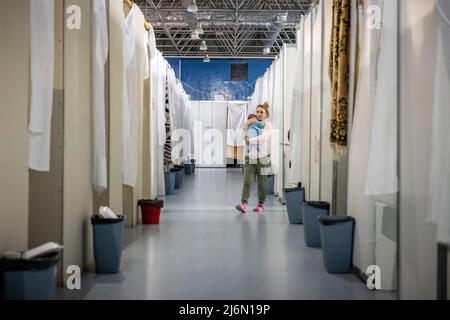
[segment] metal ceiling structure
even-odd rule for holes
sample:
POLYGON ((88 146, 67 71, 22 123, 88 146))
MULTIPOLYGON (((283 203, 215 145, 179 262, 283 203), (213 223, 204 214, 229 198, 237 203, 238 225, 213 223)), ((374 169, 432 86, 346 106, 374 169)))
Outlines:
POLYGON ((190 57, 204 57, 207 53, 210 57, 221 58, 272 58, 277 56, 284 43, 291 44, 295 43, 296 29, 302 15, 310 11, 318 0, 193 0, 136 0, 135 3, 140 7, 146 18, 153 26, 157 42, 157 47, 165 56, 190 57), (187 8, 194 1, 199 9, 196 13, 188 12, 187 8), (204 51, 200 50, 201 41, 205 41, 208 49, 204 51), (200 32, 198 39, 192 37, 196 29, 200 32), (264 48, 271 48, 269 52, 263 53, 264 48), (203 34, 198 28, 203 29, 203 34))

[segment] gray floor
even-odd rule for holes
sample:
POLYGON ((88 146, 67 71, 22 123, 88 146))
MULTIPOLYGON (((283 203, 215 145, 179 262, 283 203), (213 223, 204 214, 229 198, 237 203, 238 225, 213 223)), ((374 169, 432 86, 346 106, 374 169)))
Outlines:
POLYGON ((60 290, 59 299, 220 299, 228 300, 233 299, 283 300, 294 299, 394 299, 394 293, 369 291, 355 275, 329 275, 323 267, 321 250, 308 248, 304 244, 302 226, 289 225, 284 208, 275 196, 270 196, 267 202, 267 211, 263 214, 249 213, 241 216, 234 208, 240 197, 242 178, 242 171, 238 169, 198 169, 195 176, 185 176, 183 188, 178 190, 176 195, 166 197, 160 226, 140 226, 126 231, 125 247, 121 274, 97 276, 89 273, 83 277, 83 290, 79 292, 60 290))

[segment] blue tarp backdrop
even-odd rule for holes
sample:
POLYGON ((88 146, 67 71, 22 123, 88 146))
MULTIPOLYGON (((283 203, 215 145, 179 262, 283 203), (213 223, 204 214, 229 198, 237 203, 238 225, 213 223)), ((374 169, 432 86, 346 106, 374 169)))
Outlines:
POLYGON ((267 68, 272 64, 273 60, 267 59, 256 60, 234 59, 227 60, 225 59, 213 59, 208 63, 203 62, 203 59, 190 59, 168 58, 168 62, 170 63, 174 70, 178 79, 182 80, 185 91, 190 95, 191 100, 208 100, 206 101, 216 100, 216 97, 221 95, 225 101, 248 100, 254 92, 254 83, 259 76, 263 75, 267 68), (248 64, 248 81, 231 81, 231 64, 245 64, 248 64))

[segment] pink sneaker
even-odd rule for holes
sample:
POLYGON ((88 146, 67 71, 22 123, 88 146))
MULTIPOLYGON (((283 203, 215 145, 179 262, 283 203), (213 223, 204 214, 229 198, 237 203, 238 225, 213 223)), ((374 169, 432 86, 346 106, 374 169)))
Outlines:
POLYGON ((242 213, 246 213, 248 210, 248 205, 246 203, 242 203, 238 205, 237 204, 235 208, 242 213))
POLYGON ((265 207, 263 203, 262 205, 261 203, 259 204, 255 207, 253 211, 259 213, 263 212, 265 211, 265 207))

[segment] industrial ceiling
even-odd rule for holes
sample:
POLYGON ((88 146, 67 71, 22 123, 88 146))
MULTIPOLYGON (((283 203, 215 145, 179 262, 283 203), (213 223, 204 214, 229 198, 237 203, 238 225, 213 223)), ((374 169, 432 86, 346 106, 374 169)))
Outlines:
POLYGON ((278 54, 284 43, 295 44, 296 28, 302 15, 306 13, 313 7, 317 0, 178 0, 136 0, 135 3, 139 5, 146 18, 153 26, 156 36, 158 49, 166 56, 191 57, 203 57, 207 55, 212 58, 271 58, 278 54))

